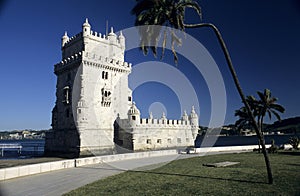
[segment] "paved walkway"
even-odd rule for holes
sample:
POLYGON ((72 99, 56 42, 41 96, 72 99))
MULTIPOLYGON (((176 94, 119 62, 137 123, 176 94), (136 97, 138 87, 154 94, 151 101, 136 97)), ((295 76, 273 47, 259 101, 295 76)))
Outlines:
POLYGON ((84 166, 75 168, 65 169, 29 176, 22 177, 0 182, 0 195, 3 196, 55 196, 59 196, 70 191, 87 184, 103 178, 123 172, 127 170, 138 169, 150 169, 163 164, 177 159, 188 158, 195 156, 202 156, 200 155, 191 155, 174 155, 154 157, 137 159, 118 161, 114 162, 91 165, 84 166))

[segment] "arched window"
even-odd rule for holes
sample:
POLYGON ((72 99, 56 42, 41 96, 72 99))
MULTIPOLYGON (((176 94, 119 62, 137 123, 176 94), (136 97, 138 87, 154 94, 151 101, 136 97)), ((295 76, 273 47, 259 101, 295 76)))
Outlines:
POLYGON ((111 93, 109 89, 106 89, 105 87, 101 89, 102 98, 101 105, 105 107, 110 107, 111 101, 111 93))

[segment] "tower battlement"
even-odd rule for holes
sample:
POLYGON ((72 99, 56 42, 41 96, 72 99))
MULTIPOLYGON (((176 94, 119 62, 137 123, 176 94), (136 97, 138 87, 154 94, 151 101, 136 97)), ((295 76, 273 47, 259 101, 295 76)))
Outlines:
MULTIPOLYGON (((99 42, 102 42, 108 44, 110 43, 109 36, 101 33, 99 33, 95 31, 90 31, 89 38, 99 42)), ((62 48, 71 46, 72 44, 81 39, 82 39, 82 32, 81 32, 69 38, 68 37, 64 43, 63 41, 62 48)), ((123 39, 120 32, 120 36, 117 36, 116 41, 114 44, 117 46, 122 47, 122 43, 123 39)))
POLYGON ((99 52, 103 53, 103 56, 109 57, 114 59, 115 58, 119 60, 124 61, 125 42, 125 38, 122 33, 122 30, 117 36, 114 31, 112 27, 110 33, 106 34, 102 34, 91 30, 91 26, 86 18, 86 20, 82 27, 82 32, 75 35, 69 38, 66 31, 62 38, 62 58, 63 60, 77 53, 82 51, 91 52, 95 52, 96 49, 99 54, 99 52))

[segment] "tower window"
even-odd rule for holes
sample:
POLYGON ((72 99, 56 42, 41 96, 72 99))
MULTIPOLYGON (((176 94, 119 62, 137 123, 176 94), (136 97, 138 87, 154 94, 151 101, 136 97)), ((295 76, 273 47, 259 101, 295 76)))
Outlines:
POLYGON ((102 79, 108 79, 108 72, 102 71, 102 79))
POLYGON ((132 120, 136 120, 136 116, 132 116, 132 120))
POLYGON ((177 138, 177 143, 181 143, 181 138, 177 138))
POLYGON ((161 139, 157 139, 157 143, 160 144, 162 143, 162 140, 161 139))
POLYGON ((65 86, 67 87, 64 87, 63 92, 64 100, 62 101, 66 104, 69 104, 70 102, 70 90, 69 86, 65 86))
POLYGON ((101 90, 102 96, 102 100, 101 102, 102 106, 109 107, 110 107, 111 101, 111 93, 108 89, 102 88, 101 90))
POLYGON ((128 98, 128 101, 132 101, 132 99, 130 95, 128 98))
POLYGON ((147 139, 146 142, 147 144, 151 144, 151 139, 147 139))

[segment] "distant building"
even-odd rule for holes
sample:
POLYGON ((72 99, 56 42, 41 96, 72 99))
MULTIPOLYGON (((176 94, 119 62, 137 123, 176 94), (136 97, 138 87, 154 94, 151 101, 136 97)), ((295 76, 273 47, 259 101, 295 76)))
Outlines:
POLYGON ((52 130, 46 133, 45 153, 49 155, 69 154, 71 156, 76 157, 81 155, 100 154, 109 154, 115 152, 117 146, 131 150, 160 149, 181 146, 189 146, 194 145, 194 141, 198 132, 198 117, 193 107, 189 117, 185 112, 180 120, 169 120, 163 115, 161 119, 153 119, 151 114, 148 119, 140 119, 140 113, 132 99, 132 93, 128 86, 128 76, 131 71, 131 64, 124 61, 125 43, 125 38, 122 33, 116 35, 112 28, 109 34, 105 35, 93 31, 87 19, 82 27, 82 32, 70 38, 68 36, 66 32, 62 39, 62 61, 55 65, 54 72, 57 76, 56 95, 56 102, 52 112, 52 130))
POLYGON ((9 134, 9 139, 22 139, 22 134, 18 132, 14 133, 9 134))

